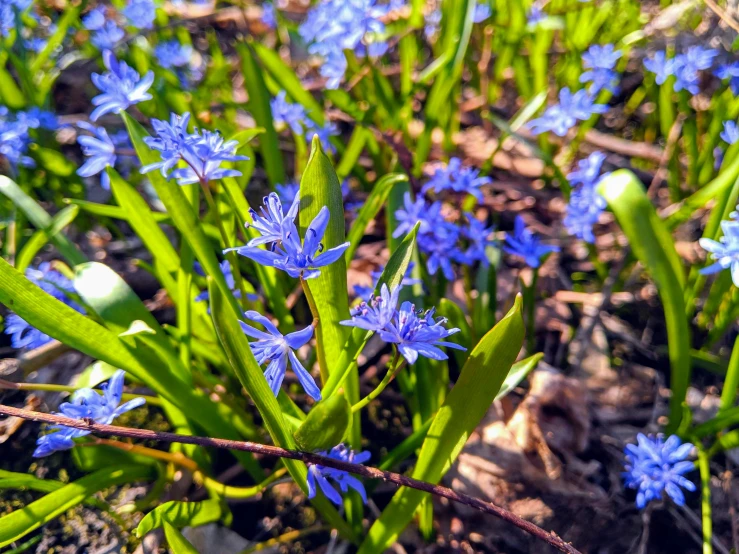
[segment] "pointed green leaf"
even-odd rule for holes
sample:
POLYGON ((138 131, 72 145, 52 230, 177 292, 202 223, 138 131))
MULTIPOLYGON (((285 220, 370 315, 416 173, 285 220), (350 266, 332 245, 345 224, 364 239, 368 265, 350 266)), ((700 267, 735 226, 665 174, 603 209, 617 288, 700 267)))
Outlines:
MULTIPOLYGON (((459 378, 436 415, 421 448, 418 461, 412 475, 416 478, 433 483, 438 483, 457 458, 467 440, 486 413, 502 385, 523 344, 524 334, 524 325, 521 313, 522 300, 519 294, 512 309, 492 330, 488 332, 474 349, 462 370, 459 378)), ((428 494, 414 489, 401 488, 394 496, 378 520, 374 523, 359 550, 360 554, 381 552, 387 549, 411 520, 416 509, 428 494)))
POLYGON ((312 408, 305 420, 295 432, 294 436, 296 443, 301 450, 311 452, 321 450, 328 450, 342 442, 350 423, 351 415, 351 408, 344 395, 336 394, 320 402, 312 408))
POLYGON ((42 248, 59 233, 62 233, 64 229, 71 224, 79 213, 79 207, 73 205, 65 208, 58 212, 52 219, 48 228, 37 231, 26 243, 17 256, 15 266, 20 272, 24 272, 27 267, 32 263, 33 259, 42 248))
POLYGON ((506 377, 504 382, 496 396, 495 401, 503 398, 519 385, 538 364, 545 354, 541 353, 537 353, 525 359, 515 363, 506 377))
POLYGON ((179 530, 166 521, 163 521, 163 527, 165 532, 165 536, 170 548, 172 554, 199 554, 192 544, 185 538, 179 530))
POLYGON ((142 537, 153 529, 160 527, 166 522, 177 528, 182 528, 188 526, 193 527, 221 520, 226 514, 227 508, 219 498, 212 498, 201 502, 191 502, 173 501, 167 502, 157 507, 146 515, 139 524, 136 530, 137 537, 142 537))

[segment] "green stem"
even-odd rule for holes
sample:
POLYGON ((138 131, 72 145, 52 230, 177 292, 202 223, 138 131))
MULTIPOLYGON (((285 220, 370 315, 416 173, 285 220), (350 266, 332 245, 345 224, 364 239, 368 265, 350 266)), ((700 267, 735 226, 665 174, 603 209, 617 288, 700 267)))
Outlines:
POLYGON ((524 295, 524 305, 526 313, 526 331, 527 351, 529 354, 533 353, 536 345, 535 328, 535 310, 536 288, 538 280, 539 268, 534 268, 531 283, 527 287, 524 283, 523 289, 524 295))
MULTIPOLYGON (((180 248, 180 256, 181 262, 177 274, 177 292, 179 300, 177 304, 176 319, 178 329, 180 333, 180 359, 185 367, 189 367, 192 359, 192 349, 191 345, 192 333, 192 304, 191 299, 192 275, 194 256, 192 249, 187 241, 182 241, 180 248)), ((199 204, 199 189, 195 187, 185 187, 184 193, 191 205, 196 211, 199 204)))
POLYGON ((699 448, 698 455, 698 463, 701 480, 701 493, 703 544, 703 554, 713 554, 712 541, 712 514, 711 501, 710 478, 709 455, 701 448, 699 448))
MULTIPOLYGON (((30 383, 16 383, 0 379, 0 390, 4 389, 9 390, 32 391, 63 392, 68 392, 73 393, 81 389, 77 387, 52 384, 30 383)), ((151 405, 160 406, 162 401, 157 397, 126 393, 122 393, 122 399, 126 401, 138 398, 142 398, 146 400, 147 404, 151 405)))
POLYGON ((328 364, 325 355, 322 327, 316 302, 313 296, 308 283, 301 276, 300 281, 313 318, 313 325, 315 326, 316 338, 316 348, 322 383, 326 383, 329 378, 328 364))
POLYGON ((396 350, 396 352, 391 363, 388 367, 388 370, 382 380, 377 387, 361 400, 352 406, 352 413, 356 413, 367 405, 378 396, 392 381, 398 373, 405 366, 407 362, 404 358, 399 361, 399 354, 396 350))
POLYGON ((739 337, 736 338, 730 359, 721 397, 719 413, 735 406, 734 405, 739 385, 739 337))

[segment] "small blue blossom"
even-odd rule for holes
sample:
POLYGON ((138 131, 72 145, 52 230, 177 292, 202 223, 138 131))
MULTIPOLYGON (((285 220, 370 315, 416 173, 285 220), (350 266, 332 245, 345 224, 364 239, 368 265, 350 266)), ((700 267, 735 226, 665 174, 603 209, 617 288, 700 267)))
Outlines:
POLYGON ((703 237, 699 241, 700 246, 712 255, 710 256, 716 261, 711 265, 700 270, 701 274, 711 274, 719 272, 725 269, 730 268, 733 284, 739 287, 739 221, 736 220, 736 212, 732 212, 730 220, 725 220, 721 222, 721 228, 724 235, 717 241, 703 237))
POLYGON ((329 153, 335 153, 335 149, 329 138, 340 135, 337 127, 333 122, 327 121, 323 127, 321 127, 314 125, 307 129, 306 136, 309 145, 312 139, 311 135, 313 134, 317 135, 324 150, 329 153))
POLYGON ((277 268, 287 273, 292 277, 306 279, 314 278, 320 275, 320 268, 331 264, 338 260, 349 246, 349 241, 324 251, 321 242, 326 230, 330 216, 329 207, 323 206, 306 230, 305 238, 302 244, 294 220, 288 217, 283 220, 282 237, 279 245, 275 244, 272 250, 265 250, 255 246, 248 245, 230 249, 260 264, 277 268))
POLYGON ((587 120, 594 114, 607 112, 607 105, 593 103, 595 99, 584 90, 580 90, 573 94, 565 87, 559 92, 559 104, 547 108, 542 117, 529 122, 528 126, 535 135, 550 131, 559 136, 565 136, 569 130, 576 124, 578 120, 583 121, 587 120))
POLYGON ((274 124, 278 126, 287 126, 297 135, 305 135, 305 129, 309 127, 306 110, 302 105, 289 102, 286 97, 286 92, 282 90, 271 100, 270 104, 274 124))
POLYGON ((308 343, 313 335, 313 326, 309 326, 300 331, 293 332, 283 336, 269 319, 255 311, 246 311, 245 317, 262 325, 267 332, 261 331, 240 321, 241 327, 245 334, 258 340, 249 344, 259 365, 269 363, 264 375, 274 395, 278 395, 287 370, 288 363, 306 392, 310 397, 317 401, 321 400, 321 393, 313 378, 299 361, 294 351, 308 343))
POLYGON ((363 302, 351 310, 352 319, 339 322, 343 325, 357 327, 369 331, 378 332, 384 329, 391 321, 394 315, 398 305, 399 295, 402 285, 396 286, 391 294, 386 284, 383 284, 379 296, 372 295, 366 302, 363 302))
POLYGON ((509 254, 522 257, 528 266, 535 269, 540 266, 542 258, 548 254, 554 252, 559 252, 559 246, 541 244, 540 239, 529 230, 525 226, 522 216, 518 215, 515 220, 514 229, 514 234, 506 234, 504 249, 509 254))
POLYGON ((101 74, 92 73, 92 80, 95 85, 102 93, 91 100, 96 107, 90 115, 90 120, 95 121, 101 116, 108 113, 119 113, 130 106, 152 98, 151 94, 146 92, 152 84, 154 79, 154 73, 149 71, 142 79, 138 73, 124 62, 119 62, 110 50, 105 50, 102 55, 104 64, 108 72, 101 74))
POLYGON ((615 50, 612 44, 601 45, 592 45, 582 57, 584 67, 589 69, 580 76, 580 83, 591 83, 590 94, 596 94, 604 89, 617 93, 618 74, 614 70, 615 64, 621 57, 623 53, 619 50, 615 50))
POLYGON ((713 49, 706 49, 699 46, 693 46, 684 54, 676 56, 673 60, 673 71, 676 78, 674 86, 675 93, 683 90, 687 90, 692 94, 698 94, 700 80, 698 71, 708 69, 711 67, 714 57, 718 55, 717 51, 713 49))
POLYGON ((106 9, 102 6, 98 6, 90 11, 82 18, 82 22, 85 29, 91 31, 96 31, 101 29, 106 24, 106 9))
POLYGON ((527 24, 531 27, 535 27, 547 17, 542 7, 538 1, 532 2, 532 4, 527 14, 527 24))
POLYGON ((426 193, 431 190, 438 194, 446 190, 457 193, 467 193, 472 195, 480 201, 482 200, 482 193, 479 187, 491 183, 492 179, 488 177, 479 177, 480 170, 472 167, 464 166, 459 158, 453 157, 445 167, 436 169, 434 174, 422 188, 422 193, 426 193))
POLYGON ((295 198, 299 193, 300 187, 299 183, 293 180, 284 185, 278 183, 275 187, 277 193, 282 203, 288 205, 292 204, 295 198))
POLYGON ((158 44, 154 49, 154 53, 161 67, 167 69, 172 69, 184 67, 190 64, 193 54, 193 47, 188 44, 183 44, 176 40, 170 40, 158 44))
POLYGON ((100 174, 100 183, 103 189, 110 190, 110 179, 105 169, 107 167, 114 167, 116 162, 115 146, 105 129, 101 127, 96 127, 86 122, 80 122, 77 126, 91 133, 94 136, 83 135, 79 135, 77 140, 82 148, 83 155, 88 158, 82 166, 77 170, 77 174, 82 177, 90 177, 94 175, 100 174))
POLYGON ((715 75, 719 78, 723 80, 729 79, 729 85, 734 95, 739 95, 739 61, 735 61, 731 63, 719 66, 715 72, 715 75))
POLYGON ((123 15, 128 19, 130 25, 138 29, 151 29, 156 18, 156 6, 152 0, 129 0, 128 5, 122 11, 123 15))
POLYGON ((656 51, 653 56, 644 60, 644 65, 647 70, 654 74, 656 78, 655 80, 658 85, 662 85, 666 81, 668 77, 674 74, 674 60, 666 57, 666 51, 656 51))
POLYGON ((567 175, 569 182, 573 185, 593 186, 599 179, 603 162, 605 161, 606 157, 603 153, 597 151, 592 153, 585 159, 579 161, 577 170, 572 172, 567 175))
POLYGON ((33 129, 43 129, 53 131, 59 129, 59 123, 55 114, 34 106, 25 111, 20 111, 16 113, 16 121, 24 124, 33 129))
MULTIPOLYGON (((228 287, 236 298, 241 298, 241 291, 237 288, 231 265, 226 259, 219 264, 219 266, 228 287)), ((194 272, 203 277, 207 275, 199 262, 195 261, 193 266, 194 272)), ((195 299, 196 302, 205 301, 209 300, 209 291, 206 289, 198 295, 195 299)), ((257 299, 258 295, 247 294, 247 299, 253 301, 257 299)))
POLYGON ((286 213, 283 213, 282 203, 279 197, 276 193, 271 193, 263 199, 264 204, 261 209, 261 215, 250 207, 250 214, 252 218, 252 222, 248 225, 259 232, 260 236, 249 240, 248 247, 254 247, 259 245, 278 242, 282 240, 286 219, 294 221, 298 213, 300 196, 297 190, 293 198, 290 207, 286 213))
POLYGON ((427 40, 431 40, 437 33, 439 29, 442 17, 441 9, 436 9, 431 11, 426 15, 425 20, 424 34, 427 40))
POLYGON ((488 227, 486 223, 479 220, 471 213, 466 214, 468 225, 461 228, 461 234, 468 242, 468 247, 461 255, 459 261, 467 265, 473 265, 478 261, 483 267, 488 267, 490 263, 487 252, 489 248, 495 246, 495 240, 490 238, 493 234, 495 230, 494 226, 488 227))
POLYGON ((270 2, 264 2, 262 5, 262 15, 261 19, 263 24, 270 29, 275 29, 277 26, 276 9, 274 5, 270 2))
POLYGON ((637 437, 638 445, 628 444, 625 449, 625 471, 623 475, 625 485, 629 488, 637 490, 636 504, 639 509, 643 509, 652 501, 661 501, 666 493, 678 506, 683 506, 686 501, 682 490, 695 491, 696 485, 683 475, 694 469, 694 463, 686 460, 695 446, 689 443, 683 443, 675 434, 664 440, 663 436, 646 436, 640 433, 637 437))
POLYGON ((460 331, 458 328, 446 329, 447 319, 442 317, 434 319, 434 308, 425 312, 416 311, 414 305, 410 302, 404 302, 384 328, 378 331, 380 338, 386 342, 397 345, 398 351, 411 364, 415 363, 419 355, 436 360, 445 360, 449 357, 438 346, 443 346, 459 350, 467 350, 460 345, 443 340, 460 331))
POLYGON ((95 31, 91 38, 92 44, 98 49, 102 51, 114 50, 119 43, 123 40, 125 33, 113 20, 107 20, 100 28, 95 31))
POLYGON ((606 175, 600 176, 601 168, 606 156, 597 150, 578 163, 578 169, 567 176, 574 188, 569 199, 564 220, 565 227, 570 234, 591 244, 595 242, 595 237, 592 229, 607 205, 606 201, 596 190, 597 183, 606 175))
POLYGON ((723 130, 720 134, 720 137, 726 142, 731 145, 736 143, 739 139, 739 128, 735 121, 730 120, 723 122, 723 130))
POLYGON ((458 245, 460 234, 459 228, 455 225, 442 219, 434 225, 429 233, 420 233, 418 237, 418 247, 427 257, 426 267, 430 275, 435 275, 440 269, 446 279, 453 280, 455 276, 452 262, 464 261, 464 255, 459 249, 458 245))
MULTIPOLYGON (((347 472, 317 464, 309 465, 307 478, 308 496, 311 499, 315 497, 319 488, 328 499, 338 506, 342 505, 342 497, 329 481, 329 478, 338 485, 341 492, 346 493, 350 488, 358 492, 364 502, 367 502, 366 491, 361 481, 347 472)), ((357 464, 362 464, 369 460, 372 455, 366 451, 357 453, 342 444, 332 448, 329 452, 323 451, 317 453, 340 461, 357 464)))
POLYGON ((0 0, 0 37, 7 36, 16 25, 17 17, 31 5, 32 0, 0 0))
POLYGON ((29 125, 27 121, 20 121, 15 117, 11 117, 6 108, 0 105, 0 155, 6 159, 11 168, 15 171, 18 166, 32 167, 36 164, 33 159, 27 156, 28 148, 32 141, 29 132, 29 125))
MULTIPOLYGON (((76 419, 85 420, 90 419, 99 424, 110 424, 118 417, 124 413, 141 406, 145 403, 145 398, 136 398, 120 405, 122 399, 125 371, 117 370, 108 382, 101 386, 103 395, 90 388, 84 388, 75 392, 71 401, 60 405, 60 415, 76 419)), ((56 451, 71 449, 74 445, 73 439, 88 435, 90 431, 62 426, 55 426, 55 432, 40 437, 37 441, 37 447, 33 454, 34 457, 43 457, 51 454, 56 451)))
POLYGON ((187 148, 189 143, 195 139, 195 135, 187 131, 190 115, 186 113, 182 116, 172 113, 169 122, 152 118, 151 123, 156 135, 155 137, 145 137, 144 142, 153 150, 160 152, 161 161, 149 164, 141 168, 141 173, 145 174, 154 169, 159 169, 163 177, 169 177, 169 173, 178 163, 182 158, 182 151, 187 148))
POLYGON ((488 4, 477 4, 474 11, 473 18, 473 23, 480 23, 484 21, 489 18, 492 14, 492 10, 488 4))
POLYGON ((398 225, 393 233, 393 238, 397 238, 410 232, 416 224, 420 222, 419 229, 420 234, 430 233, 433 227, 439 223, 444 221, 441 215, 442 204, 436 201, 429 206, 421 196, 412 202, 410 192, 406 192, 404 196, 404 207, 396 210, 395 215, 398 225))

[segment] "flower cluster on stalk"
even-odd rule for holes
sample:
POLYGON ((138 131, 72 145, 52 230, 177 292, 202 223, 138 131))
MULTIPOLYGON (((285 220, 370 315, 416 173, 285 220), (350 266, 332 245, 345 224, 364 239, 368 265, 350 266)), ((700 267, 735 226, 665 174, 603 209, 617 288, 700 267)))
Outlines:
POLYGON ((13 172, 17 172, 19 167, 35 167, 35 161, 28 155, 29 147, 35 140, 31 133, 38 130, 55 131, 59 126, 57 119, 53 113, 34 107, 12 113, 6 106, 0 106, 0 157, 5 159, 13 172))
POLYGON ((546 109, 542 117, 530 121, 527 125, 531 132, 536 135, 550 131, 561 137, 566 135, 569 130, 579 121, 585 121, 595 114, 602 114, 607 110, 607 106, 603 104, 596 104, 594 96, 586 90, 582 89, 574 93, 570 92, 569 88, 565 87, 559 91, 559 103, 546 109))
POLYGON ((615 50, 612 44, 604 45, 592 45, 582 56, 583 64, 587 71, 583 72, 580 77, 580 83, 591 83, 589 92, 594 95, 605 89, 615 93, 617 92, 618 75, 614 70, 616 62, 621 58, 622 54, 621 50, 615 50))
MULTIPOLYGON (((36 268, 28 268, 25 273, 26 278, 57 300, 62 302, 79 312, 83 313, 86 311, 75 300, 76 293, 72 281, 53 268, 49 262, 43 262, 36 268)), ((17 314, 11 313, 5 318, 5 333, 11 337, 11 345, 15 348, 34 349, 44 345, 53 340, 49 335, 34 327, 17 314)))
MULTIPOLYGON (((91 420, 99 424, 110 424, 118 417, 124 413, 141 406, 145 403, 145 399, 140 397, 121 404, 125 372, 121 370, 117 370, 107 383, 101 384, 102 394, 90 388, 84 388, 75 392, 70 401, 60 404, 59 415, 83 421, 91 420)), ((47 456, 57 451, 67 450, 74 447, 74 439, 89 435, 90 431, 60 425, 52 428, 53 432, 41 436, 37 441, 37 446, 33 454, 34 458, 47 456)))
POLYGON ((595 242, 595 237, 593 233, 593 227, 606 207, 606 201, 596 190, 597 186, 601 179, 607 175, 601 175, 601 168, 606 156, 597 150, 578 163, 578 169, 567 176, 573 187, 567 207, 564 222, 565 227, 570 234, 591 244, 595 242))
POLYGON ((708 69, 712 66, 713 60, 718 54, 717 50, 704 48, 700 46, 693 46, 683 54, 679 54, 669 59, 665 51, 658 51, 644 61, 645 68, 656 76, 656 83, 661 85, 671 76, 675 77, 673 88, 675 92, 686 90, 692 94, 698 94, 700 82, 700 71, 708 69))

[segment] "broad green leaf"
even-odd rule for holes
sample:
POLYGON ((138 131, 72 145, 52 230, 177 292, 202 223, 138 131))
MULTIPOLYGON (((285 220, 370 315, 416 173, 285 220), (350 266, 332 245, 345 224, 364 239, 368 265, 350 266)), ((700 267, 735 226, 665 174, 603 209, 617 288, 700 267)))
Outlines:
POLYGON ((142 537, 153 529, 160 527, 166 522, 177 528, 189 526, 193 527, 221 520, 226 514, 227 508, 219 498, 212 498, 201 502, 189 502, 173 501, 167 502, 157 507, 146 515, 139 524, 136 530, 137 537, 142 537))
MULTIPOLYGON (((352 328, 345 343, 342 347, 334 367, 336 368, 330 375, 328 381, 324 383, 322 392, 324 399, 334 395, 341 386, 352 368, 356 366, 357 360, 365 344, 371 334, 359 328, 352 328)), ((406 237, 391 256, 378 282, 375 293, 379 293, 383 284, 387 284, 389 289, 393 290, 400 285, 413 258, 419 224, 415 225, 413 229, 406 237)))
POLYGON ((378 180, 364 204, 358 213, 356 218, 351 227, 347 240, 351 243, 345 254, 346 265, 350 263, 370 221, 375 218, 385 203, 394 185, 400 182, 407 182, 407 176, 403 174, 394 173, 385 176, 378 180))
POLYGON ((86 446, 72 449, 71 456, 76 466, 80 469, 86 472, 91 472, 110 467, 119 467, 122 465, 141 465, 154 467, 161 463, 150 457, 121 450, 122 449, 104 445, 86 445, 86 446))
POLYGON ((73 205, 65 208, 58 212, 52 219, 50 225, 47 229, 38 230, 26 243, 17 256, 15 266, 20 272, 24 272, 26 268, 30 266, 35 256, 49 241, 73 222, 79 212, 79 207, 73 205))
POLYGON ((75 174, 77 167, 75 163, 62 153, 56 150, 37 146, 37 147, 30 149, 39 161, 39 165, 53 174, 62 177, 69 177, 75 174))
POLYGON ((50 239, 69 264, 73 266, 87 261, 83 253, 62 233, 51 233, 52 218, 39 204, 28 195, 13 181, 7 177, 0 175, 0 192, 10 199, 25 215, 28 219, 37 229, 49 232, 50 239))
POLYGON ((13 77, 10 73, 4 66, 0 66, 0 98, 3 100, 3 104, 12 109, 17 110, 24 108, 26 104, 25 96, 16 83, 13 77))
POLYGON ((81 503, 88 497, 96 492, 112 486, 133 482, 150 480, 154 478, 156 473, 153 468, 144 466, 124 466, 120 467, 103 469, 64 486, 21 509, 16 510, 0 519, 0 547, 4 547, 19 539, 81 503))
POLYGON ((496 400, 503 398, 519 385, 538 364, 544 356, 543 353, 537 353, 525 359, 515 363, 506 377, 502 386, 494 399, 496 400))
POLYGON ((282 156, 279 148, 278 137, 274 127, 270 104, 270 96, 265 84, 263 74, 257 61, 255 52, 252 44, 240 43, 237 48, 241 61, 245 85, 249 96, 247 107, 259 126, 265 129, 265 133, 260 136, 260 150, 264 159, 265 170, 273 187, 277 184, 286 184, 286 178, 282 156))
POLYGON ((674 432, 682 417, 682 405, 686 395, 691 373, 690 351, 691 341, 690 332, 686 318, 683 292, 685 283, 684 270, 668 228, 658 215, 646 194, 645 188, 636 176, 628 170, 619 170, 602 179, 597 190, 606 200, 609 207, 615 215, 635 254, 655 282, 664 307, 671 372, 670 422, 667 431, 674 432))
POLYGON ((295 432, 294 437, 296 443, 301 450, 310 452, 320 450, 328 450, 341 443, 350 424, 351 414, 350 406, 344 395, 337 394, 327 398, 313 407, 305 420, 295 432))
MULTIPOLYGON (((522 300, 519 294, 510 312, 491 330, 486 334, 472 352, 457 381, 436 415, 421 448, 418 461, 412 475, 415 478, 437 484, 457 458, 467 440, 486 413, 502 385, 523 344, 524 334, 524 325, 521 313, 522 300)), ((393 497, 379 519, 375 521, 359 550, 360 554, 381 552, 388 548, 410 521, 416 509, 428 494, 414 489, 401 488, 393 497)))
POLYGON ((192 544, 185 538, 179 530, 164 520, 163 525, 165 536, 170 548, 172 554, 199 554, 192 544))
MULTIPOLYGON (((296 445, 289 427, 284 418, 279 404, 271 390, 251 350, 249 343, 240 326, 238 313, 225 300, 220 290, 209 280, 212 319, 219 339, 234 372, 256 406, 275 445, 288 449, 295 449, 296 445)), ((336 528, 345 537, 354 540, 354 533, 327 499, 318 495, 312 501, 327 522, 336 528)), ((285 459, 284 463, 293 479, 303 492, 307 492, 307 468, 303 463, 285 459)))
POLYGON ((250 43, 265 69, 269 72, 272 77, 293 101, 302 105, 306 110, 309 117, 320 126, 324 126, 325 120, 322 107, 309 92, 304 89, 300 80, 293 69, 282 60, 276 50, 267 47, 255 41, 250 43))

